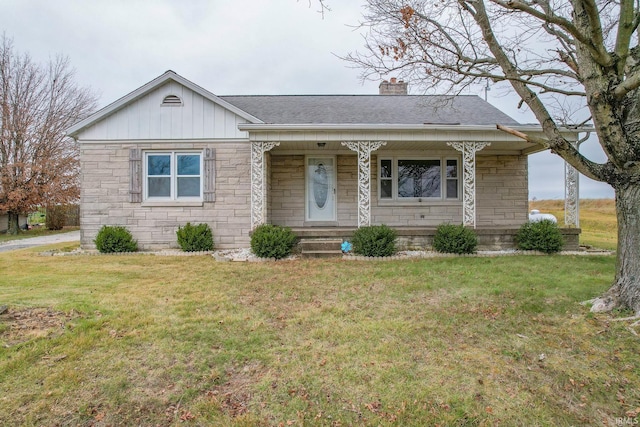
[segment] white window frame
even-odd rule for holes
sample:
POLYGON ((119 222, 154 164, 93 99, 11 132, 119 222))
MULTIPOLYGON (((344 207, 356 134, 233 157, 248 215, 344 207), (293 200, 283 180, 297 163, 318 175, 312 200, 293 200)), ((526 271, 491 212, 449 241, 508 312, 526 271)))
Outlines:
POLYGON ((204 156, 202 150, 150 150, 144 152, 143 177, 143 200, 152 202, 157 201, 188 202, 203 202, 203 183, 204 179, 203 166, 204 166, 203 159, 204 156), (148 193, 148 157, 155 155, 170 155, 170 175, 167 176, 170 178, 170 197, 150 197, 148 193), (199 175, 178 175, 177 170, 177 157, 181 155, 199 155, 199 175), (178 197, 177 193, 178 181, 179 177, 199 177, 199 196, 182 197, 178 197))
POLYGON ((457 201, 461 200, 461 157, 448 155, 434 156, 419 156, 397 155, 395 156, 378 156, 377 163, 377 174, 378 200, 384 202, 419 202, 428 201, 438 202, 457 201), (403 160, 438 160, 440 163, 440 196, 436 197, 400 197, 398 194, 398 162, 403 160), (448 160, 455 160, 457 168, 457 178, 448 178, 446 168, 448 160), (392 190, 391 197, 382 197, 381 184, 383 180, 390 180, 392 184, 392 190), (381 178, 382 161, 391 161, 391 166, 392 172, 390 178, 381 178), (447 182, 453 180, 457 180, 457 197, 447 197, 447 182))

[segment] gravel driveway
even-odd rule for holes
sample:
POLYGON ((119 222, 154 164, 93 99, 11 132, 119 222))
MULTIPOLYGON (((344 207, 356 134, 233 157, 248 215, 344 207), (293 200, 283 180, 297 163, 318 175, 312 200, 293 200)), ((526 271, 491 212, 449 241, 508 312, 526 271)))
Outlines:
POLYGON ((14 250, 46 245, 64 242, 80 241, 80 230, 68 232, 52 235, 35 237, 17 240, 7 241, 9 242, 0 243, 0 252, 5 252, 14 250))

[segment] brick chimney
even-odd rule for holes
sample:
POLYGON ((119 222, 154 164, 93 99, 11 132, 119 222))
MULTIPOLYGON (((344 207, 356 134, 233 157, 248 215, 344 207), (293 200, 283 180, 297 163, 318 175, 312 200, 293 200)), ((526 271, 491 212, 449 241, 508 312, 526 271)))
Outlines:
POLYGON ((402 80, 398 80, 394 77, 389 81, 385 80, 380 83, 379 88, 379 95, 408 95, 408 84, 402 80))

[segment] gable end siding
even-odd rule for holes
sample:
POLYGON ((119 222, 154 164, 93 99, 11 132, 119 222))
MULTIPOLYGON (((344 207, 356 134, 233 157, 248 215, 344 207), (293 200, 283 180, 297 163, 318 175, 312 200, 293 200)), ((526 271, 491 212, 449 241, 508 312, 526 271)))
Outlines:
POLYGON ((238 125, 248 123, 245 119, 183 86, 176 82, 170 81, 136 100, 84 130, 79 134, 79 139, 99 141, 108 140, 150 140, 205 139, 245 139, 249 136, 245 132, 238 130, 238 125), (183 105, 170 108, 162 107, 162 101, 168 95, 177 95, 182 99, 183 105))

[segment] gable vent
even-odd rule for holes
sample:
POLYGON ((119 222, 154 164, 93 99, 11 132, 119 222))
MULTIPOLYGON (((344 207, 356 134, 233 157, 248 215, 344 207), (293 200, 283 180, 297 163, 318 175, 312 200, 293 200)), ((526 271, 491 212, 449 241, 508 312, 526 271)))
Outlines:
POLYGON ((181 98, 175 95, 167 95, 164 99, 161 105, 164 106, 182 106, 182 102, 181 98))

